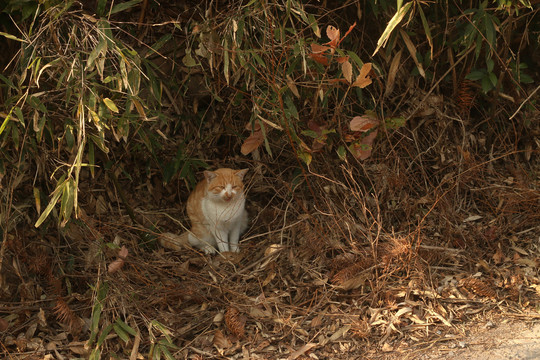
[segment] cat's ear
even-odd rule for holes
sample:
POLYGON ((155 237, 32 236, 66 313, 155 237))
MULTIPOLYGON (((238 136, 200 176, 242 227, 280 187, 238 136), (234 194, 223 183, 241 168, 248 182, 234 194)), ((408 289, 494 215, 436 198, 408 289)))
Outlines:
POLYGON ((211 171, 204 171, 204 174, 205 178, 207 181, 209 183, 218 176, 217 175, 217 174, 211 171))
POLYGON ((235 174, 242 180, 249 169, 243 169, 241 170, 237 170, 235 174))

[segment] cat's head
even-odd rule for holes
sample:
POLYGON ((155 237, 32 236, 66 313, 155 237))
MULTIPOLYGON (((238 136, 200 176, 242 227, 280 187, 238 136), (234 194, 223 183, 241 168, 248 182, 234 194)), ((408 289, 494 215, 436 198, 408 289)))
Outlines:
POLYGON ((243 179, 248 169, 236 170, 225 168, 221 168, 214 171, 204 171, 204 175, 207 182, 207 194, 211 199, 215 201, 232 202, 241 196, 242 196, 244 188, 243 179))

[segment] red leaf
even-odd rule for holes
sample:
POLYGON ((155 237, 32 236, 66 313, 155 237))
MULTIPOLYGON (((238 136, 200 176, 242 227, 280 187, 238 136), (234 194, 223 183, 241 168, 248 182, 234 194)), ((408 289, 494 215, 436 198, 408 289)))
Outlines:
POLYGON ((347 84, 347 83, 346 79, 341 78, 339 79, 328 79, 328 83, 330 84, 343 83, 347 84))
POLYGON ((312 43, 311 45, 312 53, 316 53, 315 54, 326 52, 325 51, 330 49, 330 47, 320 45, 316 43, 312 43))
POLYGON ((364 160, 370 157, 373 149, 372 146, 373 142, 377 135, 378 130, 374 130, 374 131, 370 133, 361 140, 359 144, 354 144, 355 157, 360 160, 364 160))
POLYGON ((242 145, 241 150, 242 155, 247 155, 252 152, 260 146, 264 141, 264 137, 262 131, 259 129, 253 133, 246 139, 242 145))
POLYGON ((367 86, 372 83, 372 80, 370 74, 372 68, 372 64, 370 63, 365 63, 362 67, 360 71, 360 73, 355 81, 352 85, 353 86, 359 86, 357 87, 363 88, 367 86))
POLYGON ((350 129, 354 131, 366 132, 379 124, 379 120, 369 115, 365 115, 361 116, 357 116, 352 119, 349 125, 350 129))
POLYGON ((328 66, 329 64, 328 60, 325 56, 321 54, 317 54, 313 53, 314 54, 310 54, 310 57, 317 62, 325 66, 328 66))
POLYGON ((348 61, 349 57, 350 56, 343 56, 339 57, 336 57, 336 61, 340 64, 342 64, 348 61))
POLYGON ((353 27, 354 29, 356 25, 356 21, 354 24, 350 26, 348 30, 345 34, 341 39, 338 44, 339 45, 348 35, 353 29, 353 27))
POLYGON ((317 133, 317 134, 321 134, 322 132, 322 127, 313 120, 309 120, 307 124, 308 128, 313 131, 317 133))

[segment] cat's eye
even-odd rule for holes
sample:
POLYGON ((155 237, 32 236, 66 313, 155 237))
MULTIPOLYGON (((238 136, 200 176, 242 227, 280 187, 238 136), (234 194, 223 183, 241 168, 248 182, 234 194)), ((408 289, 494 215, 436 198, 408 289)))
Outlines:
POLYGON ((213 190, 221 191, 225 188, 222 186, 217 186, 213 188, 215 189, 213 190))
POLYGON ((233 190, 239 190, 240 188, 240 186, 233 186, 233 190))

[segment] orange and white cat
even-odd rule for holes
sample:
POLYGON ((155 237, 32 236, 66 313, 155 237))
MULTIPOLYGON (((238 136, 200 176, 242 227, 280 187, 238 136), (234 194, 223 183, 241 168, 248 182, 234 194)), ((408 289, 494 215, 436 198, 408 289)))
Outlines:
MULTIPOLYGON (((221 168, 214 171, 205 171, 203 180, 199 182, 188 198, 187 205, 187 213, 191 223, 191 228, 187 235, 187 239, 190 245, 202 249, 206 254, 216 253, 216 248, 221 252, 231 251, 239 252, 239 240, 241 233, 246 230, 248 223, 248 216, 245 207, 245 200, 243 179, 248 169, 236 170, 225 168, 221 168)), ((177 236, 170 234, 164 234, 160 242, 166 248, 179 249, 178 241, 185 242, 185 235, 177 236)))

